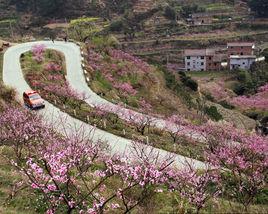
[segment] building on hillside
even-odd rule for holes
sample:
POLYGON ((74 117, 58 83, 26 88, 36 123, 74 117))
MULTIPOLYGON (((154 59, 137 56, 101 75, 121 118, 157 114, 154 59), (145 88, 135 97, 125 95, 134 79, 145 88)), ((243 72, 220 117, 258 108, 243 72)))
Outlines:
POLYGON ((222 69, 222 64, 221 64, 224 58, 226 58, 223 54, 219 54, 213 53, 215 54, 206 56, 206 63, 207 67, 206 70, 209 71, 218 71, 222 69))
POLYGON ((213 21, 213 16, 211 14, 205 13, 195 13, 197 14, 192 14, 191 16, 191 20, 193 21, 191 21, 193 25, 202 25, 211 24, 213 21))
POLYGON ((251 65, 256 61, 256 56, 254 55, 231 55, 229 58, 229 60, 230 70, 239 69, 243 69, 247 70, 250 69, 251 65))
POLYGON ((251 42, 230 42, 232 43, 227 43, 227 52, 229 58, 232 55, 254 55, 255 44, 251 42))
POLYGON ((221 68, 221 55, 216 54, 215 51, 216 50, 208 49, 186 49, 184 53, 185 59, 185 70, 188 71, 205 71, 220 70, 221 68))
POLYGON ((229 70, 239 69, 243 69, 248 70, 252 64, 252 63, 256 61, 256 56, 254 55, 255 45, 253 42, 232 42, 227 44, 228 65, 228 67, 231 69, 229 70))

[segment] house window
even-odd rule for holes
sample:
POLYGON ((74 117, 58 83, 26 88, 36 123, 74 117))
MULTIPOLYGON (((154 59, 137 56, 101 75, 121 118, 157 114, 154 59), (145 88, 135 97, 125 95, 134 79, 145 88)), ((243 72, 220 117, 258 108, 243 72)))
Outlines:
POLYGON ((187 62, 187 65, 190 66, 190 62, 187 62))
POLYGON ((245 65, 245 62, 243 62, 243 65, 245 65))
POLYGON ((201 56, 201 59, 204 59, 204 56, 201 56))
POLYGON ((204 62, 201 62, 202 67, 204 64, 204 62))
POLYGON ((201 71, 204 71, 204 69, 201 69, 201 71))
POLYGON ((207 64, 210 66, 211 66, 211 63, 207 64))
POLYGON ((214 66, 218 65, 216 64, 218 63, 214 63, 214 66))
POLYGON ((187 70, 188 71, 190 71, 189 67, 187 70))
POLYGON ((243 49, 242 45, 241 48, 242 49, 243 49))
POLYGON ((190 59, 192 57, 188 56, 187 55, 187 59, 190 59))
POLYGON ((209 59, 210 60, 213 58, 210 56, 209 59))
POLYGON ((243 55, 243 52, 239 53, 242 55, 243 55))

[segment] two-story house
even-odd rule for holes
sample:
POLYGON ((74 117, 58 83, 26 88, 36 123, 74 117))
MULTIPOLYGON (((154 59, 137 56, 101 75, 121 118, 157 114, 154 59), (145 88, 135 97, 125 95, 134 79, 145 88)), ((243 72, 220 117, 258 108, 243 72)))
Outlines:
POLYGON ((252 63, 256 61, 256 57, 254 54, 255 44, 251 42, 231 42, 233 43, 228 43, 227 45, 228 63, 230 70, 237 69, 244 69, 248 70, 251 67, 252 63))
POLYGON ((188 71, 203 71, 220 70, 221 68, 221 60, 219 55, 215 54, 215 50, 211 49, 186 49, 184 53, 185 59, 185 70, 188 71))

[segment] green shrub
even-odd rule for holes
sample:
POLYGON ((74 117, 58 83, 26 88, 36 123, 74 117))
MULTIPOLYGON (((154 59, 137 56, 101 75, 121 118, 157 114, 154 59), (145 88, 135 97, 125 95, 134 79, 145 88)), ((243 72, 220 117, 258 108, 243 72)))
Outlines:
POLYGON ((248 116, 250 118, 254 119, 255 120, 259 120, 257 119, 261 118, 261 114, 255 111, 249 111, 245 113, 247 117, 248 116))
POLYGON ((228 109, 234 109, 235 107, 227 102, 228 101, 222 100, 224 101, 220 101, 219 104, 225 108, 228 109))
POLYGON ((123 28, 123 21, 121 20, 116 20, 112 22, 109 27, 110 31, 114 32, 118 32, 122 30, 123 28))
POLYGON ((236 84, 233 91, 238 95, 243 95, 245 92, 246 91, 244 85, 236 84))
POLYGON ((214 102, 215 100, 213 96, 211 94, 207 93, 203 95, 205 96, 205 98, 210 101, 214 102))
POLYGON ((165 17, 171 20, 175 20, 176 18, 176 11, 174 10, 175 9, 169 6, 168 5, 165 9, 164 14, 165 17))
POLYGON ((180 71, 178 72, 181 77, 186 77, 186 73, 184 71, 180 71))
POLYGON ((198 83, 194 80, 189 78, 188 80, 187 78, 187 81, 185 83, 186 86, 190 88, 194 91, 197 91, 198 89, 198 83))
POLYGON ((259 194, 257 194, 255 203, 260 204, 268 204, 268 189, 266 188, 267 189, 263 189, 262 192, 261 190, 259 194))
POLYGON ((194 91, 197 91, 198 89, 198 83, 194 80, 192 79, 188 76, 181 76, 181 80, 183 84, 187 87, 188 87, 194 91))
POLYGON ((268 48, 267 48, 263 50, 262 55, 263 56, 265 57, 265 62, 268 63, 268 48))
POLYGON ((12 103, 15 99, 16 93, 14 89, 5 87, 1 84, 0 85, 0 98, 4 98, 2 99, 4 100, 8 103, 12 103))
POLYGON ((209 106, 211 107, 206 106, 205 109, 205 113, 212 119, 216 121, 222 120, 223 118, 221 114, 220 114, 215 106, 209 106))

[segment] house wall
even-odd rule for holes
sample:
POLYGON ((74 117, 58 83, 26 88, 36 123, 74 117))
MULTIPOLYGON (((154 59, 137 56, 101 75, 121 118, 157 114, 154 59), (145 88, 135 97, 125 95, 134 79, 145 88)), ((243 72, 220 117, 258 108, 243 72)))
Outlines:
POLYGON ((237 69, 235 68, 243 69, 247 70, 251 68, 250 67, 255 60, 254 58, 248 58, 242 59, 236 58, 234 59, 230 59, 230 70, 237 69))
POLYGON ((212 18, 210 17, 199 17, 197 18, 193 18, 194 25, 211 24, 212 22, 212 18))
POLYGON ((185 58, 185 65, 186 71, 202 71, 206 70, 206 57, 204 56, 191 56, 190 55, 189 60, 186 55, 185 58))
POLYGON ((206 70, 209 71, 216 71, 221 69, 221 62, 215 62, 213 59, 214 56, 206 56, 206 70))
POLYGON ((254 51, 252 47, 250 46, 231 46, 229 47, 228 48, 228 56, 233 55, 253 55, 254 53, 254 51))

